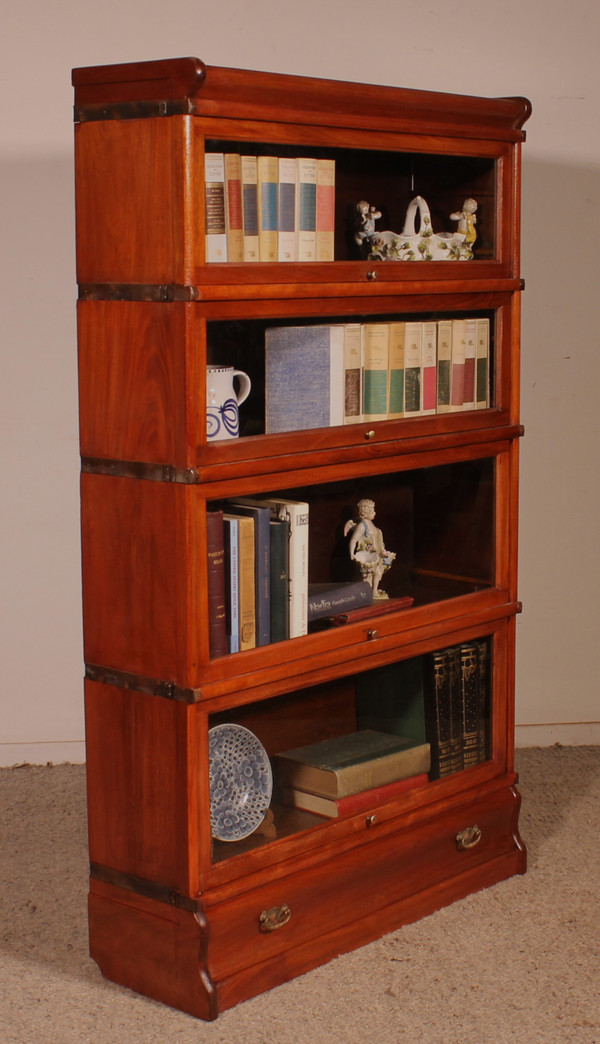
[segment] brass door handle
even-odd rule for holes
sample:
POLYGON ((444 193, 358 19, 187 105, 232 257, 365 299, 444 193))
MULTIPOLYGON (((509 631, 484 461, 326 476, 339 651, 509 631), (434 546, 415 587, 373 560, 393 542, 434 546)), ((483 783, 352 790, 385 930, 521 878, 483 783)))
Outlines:
POLYGON ((475 825, 465 828, 456 835, 456 841, 458 849, 461 850, 469 849, 475 847, 480 841, 482 837, 482 832, 476 823, 475 825))
POLYGON ((278 930, 288 923, 291 917, 291 911, 286 902, 281 905, 262 912, 259 917, 259 930, 264 933, 269 933, 278 930))

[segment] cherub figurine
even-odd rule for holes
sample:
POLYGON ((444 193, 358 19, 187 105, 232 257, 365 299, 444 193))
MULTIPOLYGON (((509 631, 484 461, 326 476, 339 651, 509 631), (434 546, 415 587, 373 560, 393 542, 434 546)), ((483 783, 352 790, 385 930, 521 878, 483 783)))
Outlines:
POLYGON ((355 212, 355 241, 358 245, 362 246, 365 240, 374 235, 375 231, 375 221, 382 216, 381 212, 364 200, 360 200, 356 205, 355 212))
POLYGON ((359 522, 348 521, 344 529, 344 536, 351 532, 349 544, 349 554, 351 559, 359 564, 363 580, 369 583, 372 588, 374 599, 385 599, 389 597, 385 592, 379 590, 379 584, 383 575, 389 568, 396 557, 395 553, 386 550, 381 530, 372 523, 375 516, 375 506, 373 501, 369 499, 363 499, 357 503, 359 522))
POLYGON ((458 232, 465 235, 465 244, 472 247, 476 239, 476 233, 475 226, 477 221, 476 214, 478 205, 476 200, 472 198, 468 198, 464 201, 462 211, 452 213, 449 218, 458 222, 457 229, 458 232))

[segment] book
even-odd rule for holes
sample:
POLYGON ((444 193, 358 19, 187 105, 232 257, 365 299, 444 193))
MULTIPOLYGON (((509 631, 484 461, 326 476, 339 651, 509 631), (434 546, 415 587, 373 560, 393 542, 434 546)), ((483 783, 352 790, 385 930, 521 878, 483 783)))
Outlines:
POLYGON ((239 528, 238 519, 234 516, 224 513, 223 517, 225 556, 226 615, 226 621, 227 645, 229 653, 239 652, 240 646, 239 586, 239 528))
POLYGON ((405 338, 406 326, 405 322, 391 322, 389 327, 388 378, 388 417, 392 419, 404 417, 404 390, 405 338))
POLYGON ((437 339, 438 345, 437 370, 437 412, 441 414, 449 412, 450 408, 451 373, 452 331, 452 320, 439 320, 438 325, 438 335, 437 339))
POLYGON ((337 626, 340 626, 374 616, 385 615, 402 609, 411 607, 414 602, 414 596, 404 596, 398 598, 380 599, 368 606, 351 609, 338 613, 331 617, 331 622, 337 626))
POLYGON ((318 159, 317 164, 316 197, 316 260, 320 262, 334 261, 335 200, 335 161, 331 159, 318 159))
POLYGON ((461 696, 462 700, 463 732, 462 737, 463 763, 465 768, 479 763, 480 740, 479 735, 480 723, 479 714, 477 649, 473 642, 460 645, 461 696))
POLYGON ((411 321, 406 323, 405 332, 405 363, 404 386, 404 414, 406 418, 420 416, 422 399, 421 391, 422 339, 422 323, 411 321))
POLYGON ((296 808, 331 818, 360 813, 391 800, 400 794, 427 784, 429 779, 426 771, 412 776, 341 798, 330 798, 293 788, 284 789, 282 797, 285 802, 296 808))
POLYGON ((490 324, 488 318, 479 318, 476 322, 476 409, 483 409, 488 408, 490 404, 490 370, 489 366, 490 338, 490 324))
POLYGON ((476 343, 477 339, 476 322, 475 318, 470 318, 465 321, 465 362, 463 388, 463 409, 467 410, 471 410, 475 408, 476 393, 476 343))
POLYGON ((257 156, 257 180, 259 259, 265 262, 277 261, 278 255, 278 225, 277 202, 279 176, 278 163, 278 158, 274 156, 257 156))
POLYGON ((388 370, 389 348, 389 324, 383 323, 365 323, 363 327, 363 412, 365 422, 386 419, 388 410, 388 370))
POLYGON ((205 254, 207 262, 227 262, 227 243, 225 209, 225 172, 224 155, 220 153, 205 153, 205 254))
POLYGON ((421 411, 424 416, 437 413, 437 323, 433 321, 427 321, 422 324, 422 358, 421 371, 422 405, 421 411))
POLYGON ((229 503, 229 510, 238 515, 249 516, 253 519, 254 547, 254 581, 256 645, 262 646, 270 643, 270 522, 271 514, 268 506, 249 501, 244 497, 229 503))
POLYGON ((241 163, 243 231, 243 261, 248 262, 254 262, 259 260, 258 216, 258 187, 257 158, 253 156, 241 156, 241 163))
POLYGON ((278 160, 278 260, 282 262, 292 262, 296 260, 297 254, 296 201, 297 165, 295 158, 281 157, 278 160))
POLYGON ((255 590, 255 550, 254 521, 252 517, 232 512, 227 512, 228 516, 237 519, 238 527, 238 584, 239 618, 239 652, 254 648, 256 644, 256 613, 255 590))
POLYGON ((489 639, 476 640, 475 645, 477 653, 478 673, 478 761, 483 762, 489 757, 488 746, 489 739, 488 735, 489 693, 489 670, 490 656, 489 639))
POLYGON ((458 412, 463 409, 466 342, 466 319, 453 319, 452 324, 452 343, 450 412, 458 412))
POLYGON ((340 612, 347 612, 352 609, 370 606, 373 600, 372 588, 366 581, 350 581, 345 583, 321 583, 308 585, 308 621, 310 622, 332 616, 340 612))
POLYGON ((316 158, 299 157, 297 161, 297 260, 303 262, 314 261, 316 257, 316 197, 317 175, 317 162, 316 158))
POLYGON ((239 154, 229 153, 224 156, 225 184, 225 207, 227 250, 227 261, 232 262, 242 262, 244 258, 242 202, 241 167, 241 158, 239 154))
POLYGON ((270 614, 271 642, 286 640, 289 636, 289 554, 290 528, 288 520, 270 518, 270 614))
POLYGON ((442 778, 463 768, 462 755, 462 715, 460 709, 460 666, 457 654, 458 650, 454 648, 437 650, 427 657, 425 688, 427 708, 428 735, 430 740, 432 753, 432 778, 442 778))
POLYGON ((362 397, 362 326, 358 323, 344 325, 344 423, 357 423, 363 420, 362 397))
POLYGON ((271 518, 284 520, 287 524, 289 532, 288 589, 289 617, 289 637, 293 638, 306 635, 308 628, 308 557, 309 535, 309 506, 307 502, 273 498, 266 499, 252 498, 244 498, 245 502, 269 507, 271 518))
POLYGON ((344 327, 340 325, 319 325, 315 326, 288 326, 267 328, 265 339, 265 432, 269 433, 339 425, 344 423, 344 327))
POLYGON ((207 580, 208 600, 209 647, 211 658, 222 656, 227 653, 225 569, 225 555, 223 521, 223 511, 219 510, 207 511, 206 519, 208 568, 207 580))
POLYGON ((328 797, 340 798, 422 772, 425 758, 429 767, 429 744, 410 745, 410 739, 369 729, 359 731, 279 753, 275 757, 279 784, 328 797))
POLYGON ((275 512, 277 517, 286 521, 289 527, 289 638, 306 635, 308 628, 308 558, 309 536, 309 506, 307 502, 286 500, 279 501, 275 500, 270 502, 271 510, 275 512))

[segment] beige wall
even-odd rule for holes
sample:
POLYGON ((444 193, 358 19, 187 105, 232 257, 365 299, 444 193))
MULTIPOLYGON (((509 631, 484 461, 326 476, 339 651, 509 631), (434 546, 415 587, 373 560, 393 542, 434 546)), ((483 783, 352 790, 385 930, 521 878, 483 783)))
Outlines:
POLYGON ((71 66, 195 54, 208 63, 486 95, 525 94, 534 102, 524 166, 523 268, 527 286, 524 302, 523 414, 528 436, 523 444, 521 593, 526 608, 519 622, 517 714, 519 742, 600 742, 600 716, 595 661, 598 633, 599 513, 597 467, 600 356, 594 307, 598 290, 594 258, 600 250, 599 192, 600 152, 597 52, 600 24, 598 0, 549 1, 541 7, 535 0, 434 0, 420 5, 400 0, 302 0, 181 0, 177 3, 70 0, 22 0, 3 15, 0 167, 2 174, 1 382, 1 595, 0 763, 82 760, 81 660, 72 180, 71 66))

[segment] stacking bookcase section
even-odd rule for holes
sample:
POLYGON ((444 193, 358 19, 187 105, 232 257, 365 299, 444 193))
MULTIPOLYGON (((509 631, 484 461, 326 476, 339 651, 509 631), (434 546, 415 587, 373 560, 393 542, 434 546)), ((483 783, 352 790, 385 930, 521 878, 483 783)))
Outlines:
POLYGON ((106 978, 205 1019, 459 898, 525 870, 513 752, 518 500, 520 271, 519 266, 520 149, 530 104, 523 98, 483 99, 211 67, 191 58, 74 70, 83 602, 90 879, 90 951, 106 978))

